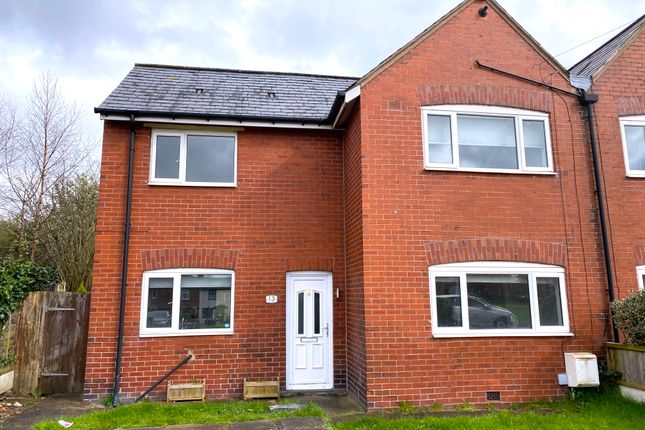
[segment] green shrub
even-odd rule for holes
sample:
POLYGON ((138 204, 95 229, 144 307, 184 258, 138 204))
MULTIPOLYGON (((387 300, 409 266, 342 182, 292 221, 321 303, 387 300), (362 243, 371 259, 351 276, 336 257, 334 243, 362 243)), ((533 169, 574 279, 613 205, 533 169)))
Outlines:
POLYGON ((622 330, 628 343, 639 345, 645 345, 645 290, 631 293, 622 300, 614 302, 612 306, 614 321, 617 327, 622 330))
POLYGON ((43 290, 52 289, 57 283, 59 278, 55 269, 48 267, 39 266, 28 261, 20 260, 6 260, 0 262, 0 327, 4 326, 9 319, 12 312, 18 308, 29 292, 43 290))

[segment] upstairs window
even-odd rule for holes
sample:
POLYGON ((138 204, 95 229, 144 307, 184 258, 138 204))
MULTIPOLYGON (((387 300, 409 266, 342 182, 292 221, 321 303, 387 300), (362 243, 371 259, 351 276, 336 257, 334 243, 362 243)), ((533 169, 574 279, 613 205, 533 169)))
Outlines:
POLYGON ((190 132, 158 130, 152 133, 152 142, 150 172, 150 183, 162 185, 217 186, 236 186, 236 162, 237 142, 235 133, 220 133, 190 132))
POLYGON ((426 169, 521 173, 553 173, 553 168, 548 118, 547 114, 530 111, 497 107, 458 105, 423 107, 422 112, 424 148, 424 163, 426 169))
POLYGON ((645 116, 634 116, 632 117, 624 117, 620 119, 621 132, 624 156, 627 175, 635 177, 645 177, 645 116))
POLYGON ((564 271, 561 267, 537 264, 506 262, 472 262, 429 266, 433 336, 439 337, 518 336, 534 336, 569 335, 569 326, 564 278, 564 271))

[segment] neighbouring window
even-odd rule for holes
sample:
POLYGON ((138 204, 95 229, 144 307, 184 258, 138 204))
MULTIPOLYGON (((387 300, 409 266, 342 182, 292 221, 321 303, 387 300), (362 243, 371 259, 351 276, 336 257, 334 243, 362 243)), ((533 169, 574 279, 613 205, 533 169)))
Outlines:
POLYGON ((140 329, 141 336, 216 334, 229 334, 233 332, 233 324, 234 272, 229 270, 209 269, 174 269, 170 270, 159 270, 144 272, 143 283, 140 329))
POLYGON ((621 133, 626 170, 628 176, 641 177, 645 177, 645 116, 634 116, 632 117, 624 117, 620 119, 621 133))
POLYGON ((150 172, 150 183, 165 185, 236 186, 236 154, 237 148, 236 135, 232 133, 185 132, 157 130, 152 133, 152 142, 150 172))
POLYGON ((424 164, 427 169, 453 169, 457 170, 523 173, 553 173, 548 117, 545 113, 497 107, 458 105, 447 105, 422 108, 424 151, 424 164))
POLYGON ((569 326, 564 279, 564 271, 561 267, 537 264, 506 262, 471 262, 429 266, 433 336, 438 337, 482 336, 559 335, 569 335, 569 326))
POLYGON ((641 290, 645 289, 645 265, 641 266, 638 266, 637 268, 638 286, 641 290))

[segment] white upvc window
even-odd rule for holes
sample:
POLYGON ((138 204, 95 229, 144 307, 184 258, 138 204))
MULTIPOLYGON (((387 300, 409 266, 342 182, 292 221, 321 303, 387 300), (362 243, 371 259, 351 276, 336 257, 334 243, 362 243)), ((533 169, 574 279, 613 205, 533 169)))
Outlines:
POLYGON ((426 170, 452 170, 482 172, 546 174, 553 174, 553 165, 548 114, 540 112, 499 107, 468 105, 442 105, 422 108, 422 118, 424 165, 426 170))
POLYGON ((144 272, 142 290, 140 325, 140 337, 230 334, 233 334, 234 294, 234 272, 230 270, 210 269, 171 269, 169 270, 156 270, 144 272))
POLYGON ((645 289, 645 265, 641 265, 643 266, 637 266, 638 288, 641 290, 645 289))
POLYGON ((235 187, 237 180, 237 133, 160 130, 152 131, 150 166, 150 178, 149 183, 153 185, 173 185, 223 187, 235 187))
POLYGON ((433 337, 486 337, 509 336, 570 336, 564 269, 560 267, 539 264, 508 262, 470 262, 436 265, 429 267, 432 327, 433 337))
POLYGON ((637 116, 623 117, 619 119, 620 124, 622 145, 627 176, 634 177, 645 177, 645 115, 641 116, 637 116))

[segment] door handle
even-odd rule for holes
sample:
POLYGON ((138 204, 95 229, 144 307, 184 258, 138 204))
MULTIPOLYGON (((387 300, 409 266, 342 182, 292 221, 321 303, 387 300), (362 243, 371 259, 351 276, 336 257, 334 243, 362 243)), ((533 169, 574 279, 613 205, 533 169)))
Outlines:
POLYGON ((323 329, 325 332, 325 336, 328 337, 329 337, 329 323, 326 323, 324 328, 323 329))

